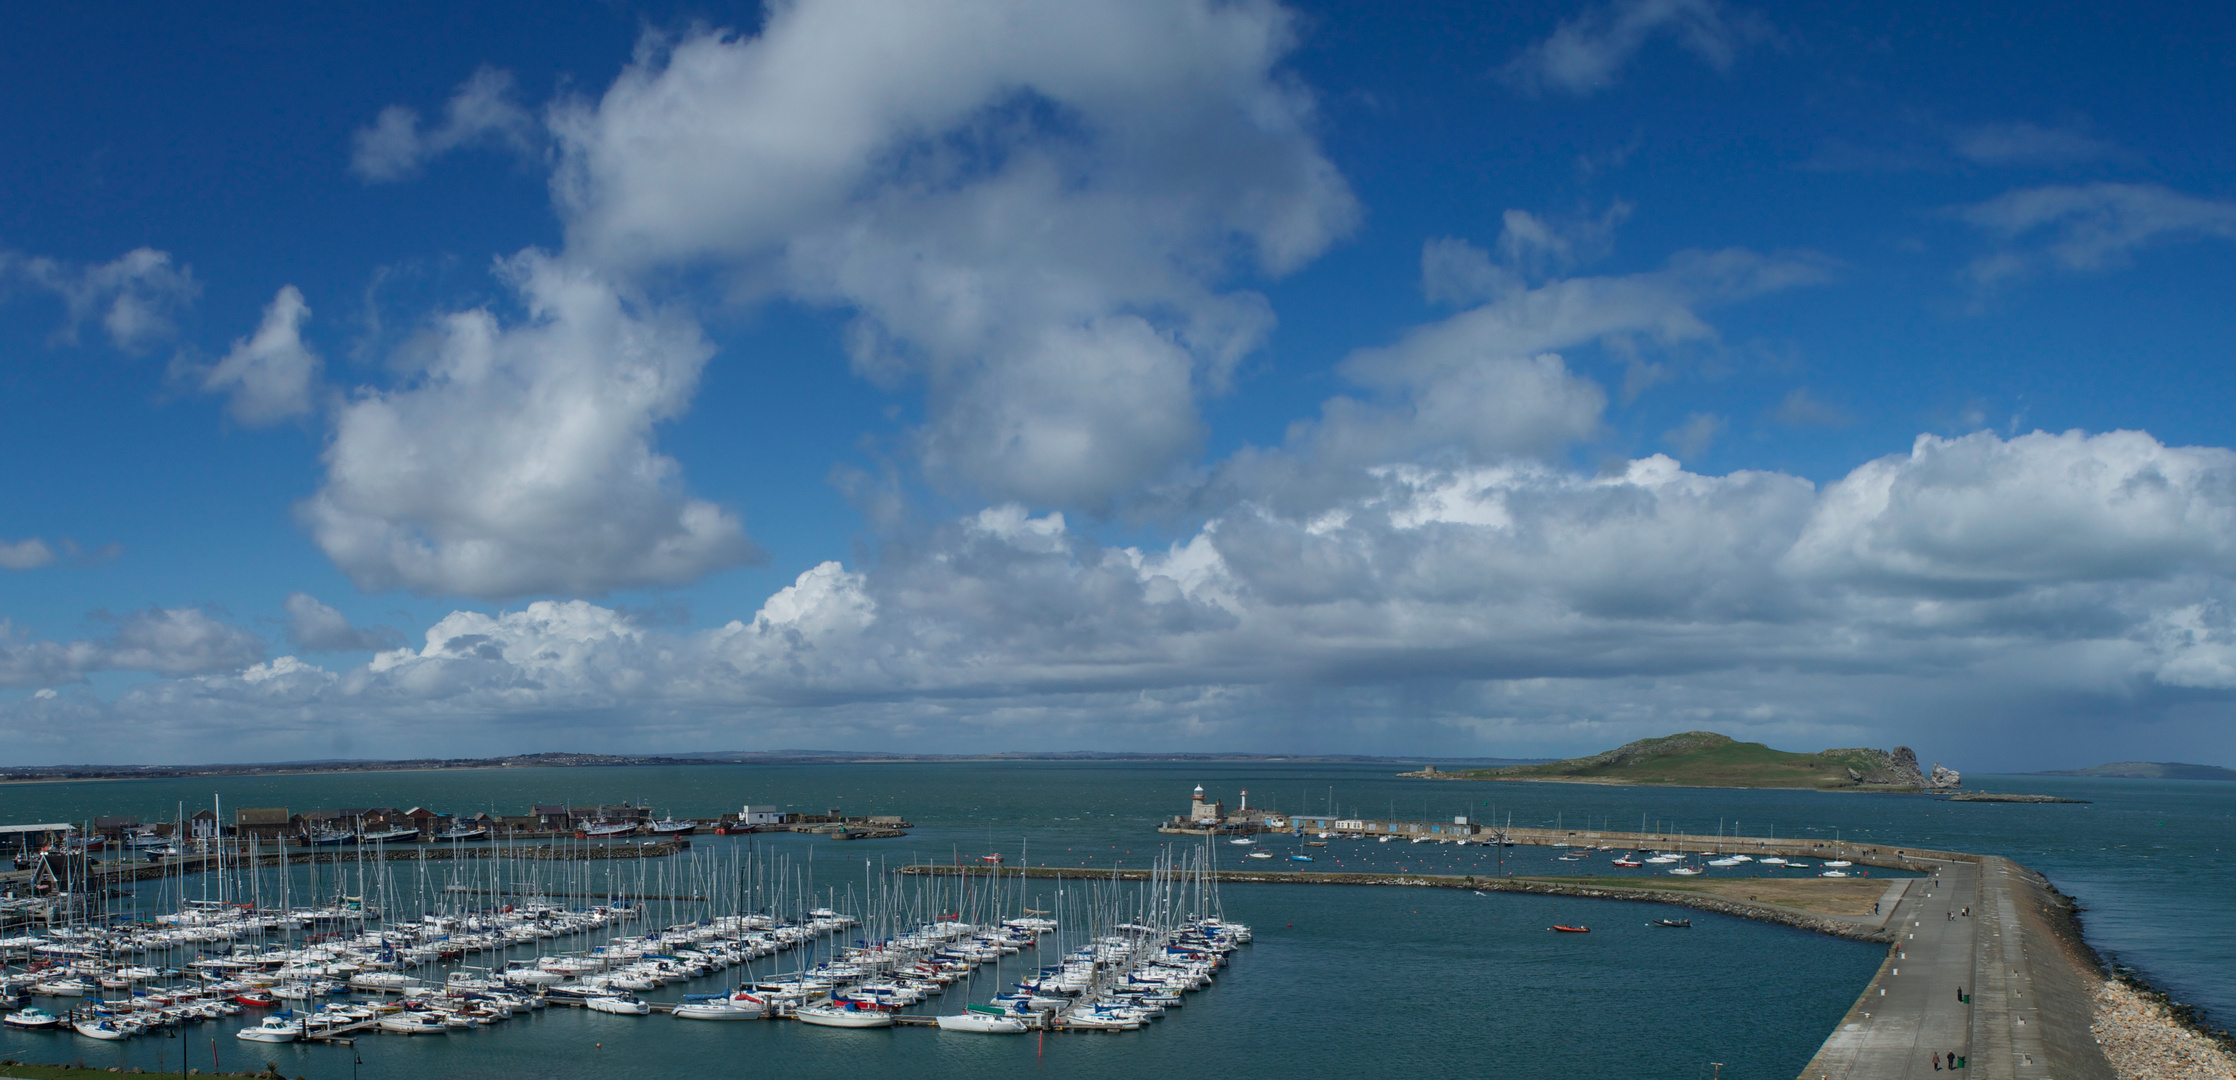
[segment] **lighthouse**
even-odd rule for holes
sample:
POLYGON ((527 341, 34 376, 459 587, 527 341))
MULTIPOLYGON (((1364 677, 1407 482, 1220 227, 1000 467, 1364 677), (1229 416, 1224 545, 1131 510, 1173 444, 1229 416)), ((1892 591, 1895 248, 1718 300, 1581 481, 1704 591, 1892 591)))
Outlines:
POLYGON ((1189 818, 1190 822, 1217 824, 1225 818, 1223 803, 1208 799, 1202 786, 1198 784, 1193 791, 1189 818))

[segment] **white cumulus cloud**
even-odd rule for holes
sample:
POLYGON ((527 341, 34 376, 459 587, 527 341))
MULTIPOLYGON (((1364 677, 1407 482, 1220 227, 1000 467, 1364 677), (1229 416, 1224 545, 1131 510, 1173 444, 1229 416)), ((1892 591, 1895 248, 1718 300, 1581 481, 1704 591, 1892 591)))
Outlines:
POLYGON ((905 4, 866 19, 850 4, 811 1, 778 7, 757 36, 704 32, 648 45, 600 99, 559 108, 552 121, 563 161, 554 182, 573 254, 616 268, 712 263, 733 272, 744 295, 778 292, 857 314, 850 342, 857 370, 888 387, 922 383, 930 416, 917 441, 926 470, 941 481, 1044 504, 1106 505, 1186 460, 1201 440, 1196 398, 1219 388, 1272 322, 1262 298, 1222 284, 1234 273, 1284 274, 1351 228, 1357 205, 1314 139, 1312 99, 1277 67, 1293 43, 1289 15, 1271 3, 1156 0, 1124 4, 905 4))
POLYGON ((236 340, 221 361, 200 373, 201 386, 207 392, 228 394, 227 412, 239 422, 252 426, 263 426, 310 413, 323 362, 302 340, 301 330, 311 313, 300 291, 291 285, 283 287, 264 311, 260 325, 251 337, 236 340))
POLYGON ((684 411, 712 349, 691 319, 634 297, 582 266, 531 250, 504 263, 501 271, 528 311, 525 321, 507 326, 485 308, 449 315, 406 355, 417 368, 401 388, 360 393, 340 408, 326 456, 326 482, 298 510, 322 550, 361 587, 497 598, 544 592, 598 593, 617 588, 680 584, 750 559, 756 553, 734 513, 682 492, 678 465, 652 448, 654 427, 684 411))

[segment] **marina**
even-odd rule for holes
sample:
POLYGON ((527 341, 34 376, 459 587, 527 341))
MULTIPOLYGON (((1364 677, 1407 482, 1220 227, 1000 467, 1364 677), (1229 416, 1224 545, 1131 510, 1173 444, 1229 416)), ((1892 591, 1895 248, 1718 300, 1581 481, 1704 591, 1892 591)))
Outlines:
MULTIPOLYGON (((366 886, 358 878, 359 849, 291 849, 284 867, 268 851, 260 861, 227 851, 226 899, 263 910, 334 907, 337 868, 348 870, 342 895, 388 914, 232 940, 235 954, 258 956, 276 946, 314 947, 331 941, 397 944, 405 993, 358 992, 362 987, 305 1001, 279 996, 267 1007, 111 1040, 73 1030, 0 1032, 0 1053, 20 1060, 70 1060, 72 1055, 155 1069, 155 1055, 215 1036, 226 1062, 279 1053, 287 1074, 344 1076, 352 1053, 410 1068, 475 1069, 490 1053, 541 1061, 539 1046, 626 1047, 678 1069, 721 1044, 781 1055, 806 1076, 839 1075, 866 1062, 948 1062, 936 1068, 965 1071, 967 1061, 1031 1060, 1035 1046, 985 1039, 964 1019, 982 1009, 1012 1012, 994 999, 1018 991, 1017 983, 1061 976, 1065 958, 1129 919, 1119 912, 1215 892, 1221 921, 1253 928, 1254 943, 1233 951, 1198 995, 1187 993, 1129 1038, 1081 1041, 1065 1053, 1086 1075, 1114 1075, 1143 1063, 1247 1054, 1279 1061, 1285 1051, 1259 1040, 1249 1019, 1270 1005, 1380 1033, 1410 1031, 1409 1020, 1355 1010, 1358 996, 1408 993, 1421 984, 1482 1010, 1511 1048, 1527 1045, 1512 1026, 1550 1000, 1568 1001, 1564 1015, 1592 1016, 1593 1002, 1605 1002, 1612 1028, 1583 1030, 1621 1041, 1625 1055, 1659 1061, 1668 1052, 1785 1060, 1782 1071, 1750 1075, 1795 1075, 1851 1024, 1872 1032, 1886 1011, 1858 1001, 1887 988, 1891 1001, 1915 973, 1909 960, 1883 966, 1891 920, 1940 917, 1932 897, 1895 892, 1875 921, 1871 908, 1895 890, 1920 889, 1953 846, 1891 843, 1892 831, 1850 818, 1837 830, 1779 825, 1774 840, 1753 822, 1766 805, 1927 807, 1926 803, 1740 795, 1736 805, 1750 819, 1745 833, 1710 814, 1700 828, 1577 828, 1584 815, 1519 806, 1502 836, 1419 841, 1402 829, 1320 838, 1316 832, 1259 832, 1239 846, 1230 837, 1169 837, 1151 847, 1132 840, 1157 822, 1136 810, 1105 825, 1034 825, 1022 819, 1036 806, 1063 805, 1057 786, 1046 791, 1010 783, 992 805, 961 770, 888 770, 886 776, 955 776, 950 792, 888 779, 935 813, 907 840, 835 845, 830 835, 792 831, 685 837, 659 859, 540 859, 502 857, 509 846, 524 852, 544 844, 479 844, 491 856, 446 860, 363 856, 366 886), (823 1024, 769 1000, 826 964, 845 963, 844 950, 949 922, 994 932, 1009 918, 1044 918, 1059 924, 1014 954, 972 966, 937 994, 895 1010, 838 1006, 823 1024), (515 1009, 510 1018, 405 1037, 397 1028, 429 1028, 413 1015, 443 1011, 405 1006, 466 968, 489 968, 497 983, 511 962, 608 951, 607 971, 636 982, 649 964, 660 985, 626 992, 644 1012, 608 1012, 546 991, 543 1008, 515 1009), (396 931, 509 906, 579 915, 603 908, 615 921, 583 933, 442 958, 443 942, 405 941, 396 931), (689 930, 721 929, 723 916, 757 916, 764 906, 781 926, 812 926, 816 908, 860 922, 809 942, 677 981, 656 960, 745 940, 688 941, 689 930), (232 1034, 290 1008, 296 1016, 323 1012, 326 1003, 374 1009, 362 1019, 320 1020, 314 1038, 284 1045, 232 1034), (1619 1005, 1632 987, 1660 987, 1696 1003, 1664 1029, 1654 1014, 1619 1005), (1735 949, 1738 956, 1775 955, 1779 1004, 1766 1008, 1749 989, 1767 969, 1711 957, 1735 949), (766 1001, 755 1023, 706 1023, 689 1012, 726 1012, 740 990, 766 1001), (1706 868, 1694 878, 1669 874, 1670 866, 1625 857, 1675 850, 1706 868), (1455 984, 1430 957, 1465 957, 1481 973, 1455 984), (1001 842, 982 822, 990 812, 1022 834, 1001 842), (1402 944, 1417 922, 1420 947, 1429 951, 1409 960, 1402 944), (1826 861, 1849 862, 1849 878, 1821 878, 1826 861), (1587 928, 1589 933, 1547 933, 1552 926, 1587 928), (1706 864, 1745 853, 1743 865, 1706 864), (1314 856, 1309 864, 1290 862, 1291 853, 1314 856)), ((214 872, 135 882, 136 899, 112 898, 127 923, 152 921, 220 886, 214 872)), ((1141 773, 1045 771, 1062 790, 1099 775, 1131 779, 1083 805, 1120 807, 1141 773)), ((198 952, 124 954, 125 966, 197 971, 198 952)), ((31 998, 25 1004, 67 1017, 72 1007, 128 996, 98 986, 85 998, 31 998)), ((993 1016, 1027 1025, 1026 1032, 1110 1034, 1094 1024, 1037 1026, 1035 1016, 993 1016)), ((579 1075, 565 1056, 550 1057, 550 1075, 579 1075)), ((2053 895, 2009 892, 2019 910, 2053 895)), ((2020 986, 2004 1000, 2031 1001, 2036 991, 2020 986)), ((1936 835, 1932 825, 1903 829, 1904 836, 1936 835)), ((1920 994, 1918 1007, 1940 1009, 1939 997, 1920 994)), ((47 927, 6 938, 53 937, 47 927)), ((1392 1061, 1365 1073, 1397 1075, 1392 1061)), ((1344 819, 1403 825, 1403 818, 1344 819)), ((1967 956, 1976 942, 1944 946, 1967 956)))

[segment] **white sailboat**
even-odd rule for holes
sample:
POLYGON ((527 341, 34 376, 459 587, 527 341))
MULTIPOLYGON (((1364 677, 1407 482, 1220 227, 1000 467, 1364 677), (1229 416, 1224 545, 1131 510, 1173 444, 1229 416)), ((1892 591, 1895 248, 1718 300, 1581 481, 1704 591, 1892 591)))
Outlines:
POLYGON ((894 1022, 891 1014, 882 1010, 858 1008, 825 1003, 800 1007, 792 1012, 795 1018, 809 1024, 828 1027, 854 1028, 892 1027, 894 1022))

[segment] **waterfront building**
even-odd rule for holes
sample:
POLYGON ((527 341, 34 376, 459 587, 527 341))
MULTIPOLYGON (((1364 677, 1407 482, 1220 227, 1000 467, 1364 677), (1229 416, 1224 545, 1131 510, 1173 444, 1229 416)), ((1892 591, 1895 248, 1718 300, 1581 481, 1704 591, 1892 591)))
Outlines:
POLYGON ((284 807, 274 808, 240 808, 235 811, 234 831, 236 835, 264 840, 276 840, 288 835, 292 827, 289 811, 284 807))
POLYGON ((756 805, 748 804, 742 807, 739 817, 740 823, 750 826, 771 825, 781 824, 783 817, 780 808, 774 805, 756 805))

